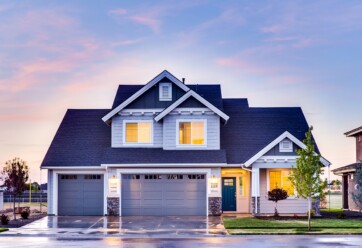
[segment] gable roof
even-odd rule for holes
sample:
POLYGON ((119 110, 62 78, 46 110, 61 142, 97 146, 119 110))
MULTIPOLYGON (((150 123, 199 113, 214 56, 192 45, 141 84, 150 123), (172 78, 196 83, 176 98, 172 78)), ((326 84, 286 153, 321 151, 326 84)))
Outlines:
POLYGON ((108 122, 112 117, 132 102, 157 83, 164 78, 166 78, 170 80, 170 81, 174 83, 186 92, 186 91, 190 90, 189 88, 174 76, 166 70, 162 72, 145 85, 135 93, 131 96, 121 103, 101 119, 105 122, 108 122))
MULTIPOLYGON (((245 163, 282 134, 287 131, 297 139, 302 141, 305 137, 305 133, 308 131, 309 127, 301 108, 297 107, 287 108, 260 108, 248 107, 247 103, 245 99, 223 99, 224 111, 231 117, 227 125, 221 127, 221 149, 227 150, 227 160, 229 164, 245 163)), ((318 147, 315 143, 315 151, 319 153, 318 147)))
POLYGON ((191 97, 193 97, 195 98, 204 105, 215 113, 217 114, 227 122, 229 118, 227 115, 213 105, 198 94, 192 90, 189 90, 188 92, 171 105, 167 108, 165 109, 154 118, 154 119, 157 123, 159 121, 169 113, 181 104, 191 97))
POLYGON ((357 128, 356 128, 345 133, 344 134, 348 137, 352 137, 357 135, 361 133, 362 133, 362 126, 357 128))

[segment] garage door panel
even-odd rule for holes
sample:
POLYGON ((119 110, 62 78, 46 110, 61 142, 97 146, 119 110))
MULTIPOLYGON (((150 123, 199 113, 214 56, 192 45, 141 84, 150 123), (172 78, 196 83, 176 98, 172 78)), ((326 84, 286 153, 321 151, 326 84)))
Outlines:
POLYGON ((103 175, 58 175, 58 215, 103 215, 104 197, 103 175))
MULTIPOLYGON (((121 202, 122 206, 122 215, 126 216, 129 215, 149 215, 153 216, 172 215, 206 215, 206 180, 200 178, 205 178, 205 175, 196 177, 194 176, 189 177, 188 175, 137 175, 138 180, 123 180, 122 185, 122 198, 121 202), (135 202, 128 200, 136 194, 139 201, 135 202), (138 185, 133 187, 134 188, 129 187, 129 181, 138 185)), ((136 177, 136 175, 123 175, 123 178, 127 178, 136 177)))

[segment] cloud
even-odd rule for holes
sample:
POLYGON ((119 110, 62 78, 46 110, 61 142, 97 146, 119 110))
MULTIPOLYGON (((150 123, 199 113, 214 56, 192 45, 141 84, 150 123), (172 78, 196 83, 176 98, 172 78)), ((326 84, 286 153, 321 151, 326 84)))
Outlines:
POLYGON ((108 13, 112 15, 124 15, 128 13, 129 12, 125 9, 113 9, 115 10, 110 10, 108 13))
POLYGON ((147 16, 132 16, 128 18, 131 20, 132 20, 138 24, 147 26, 148 27, 155 33, 159 33, 161 29, 161 21, 155 18, 147 16))

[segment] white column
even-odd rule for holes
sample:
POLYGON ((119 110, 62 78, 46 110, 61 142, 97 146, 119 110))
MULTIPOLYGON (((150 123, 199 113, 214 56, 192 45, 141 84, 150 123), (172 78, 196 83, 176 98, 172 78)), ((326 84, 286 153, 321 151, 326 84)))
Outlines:
POLYGON ((258 168, 252 168, 252 197, 254 197, 255 201, 255 213, 258 213, 257 208, 258 210, 258 204, 257 200, 259 196, 260 198, 260 169, 258 168))

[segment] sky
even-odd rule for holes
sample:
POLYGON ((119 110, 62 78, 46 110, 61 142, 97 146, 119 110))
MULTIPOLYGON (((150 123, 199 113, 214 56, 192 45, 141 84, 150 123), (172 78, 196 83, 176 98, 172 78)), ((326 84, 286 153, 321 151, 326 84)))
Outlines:
POLYGON ((165 68, 178 78, 186 78, 186 83, 217 83, 222 85, 223 98, 248 98, 251 107, 302 107, 308 121, 314 128, 314 135, 322 155, 332 162, 332 168, 355 162, 355 144, 352 138, 346 138, 343 133, 362 125, 361 109, 362 75, 362 2, 353 0, 297 1, 210 1, 206 0, 178 1, 14 1, 0 1, 0 167, 15 156, 28 162, 32 181, 46 181, 46 172, 39 169, 42 160, 67 109, 72 108, 110 108, 119 84, 145 84, 165 68))

